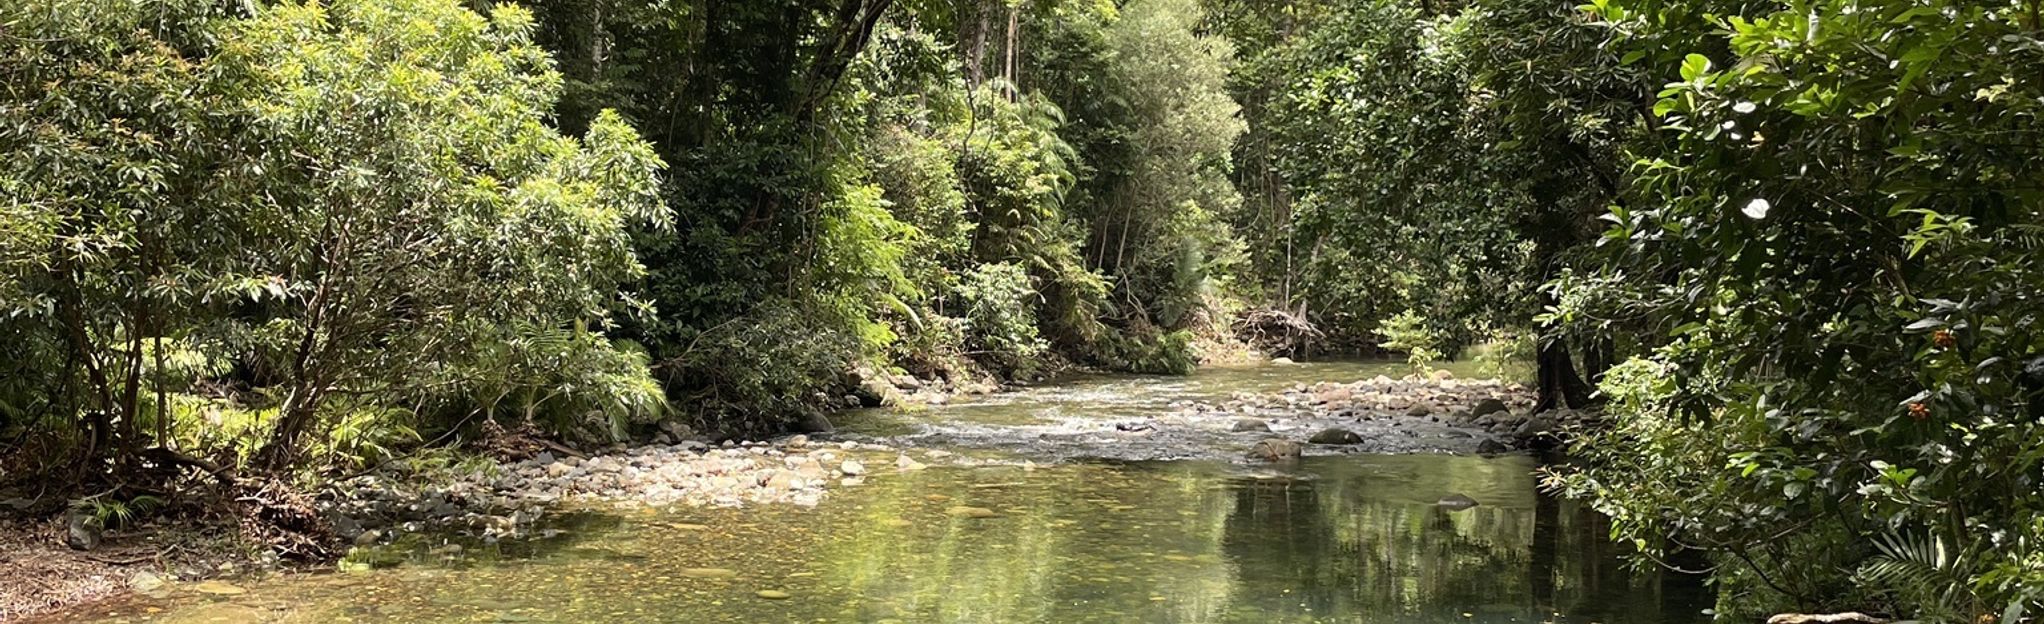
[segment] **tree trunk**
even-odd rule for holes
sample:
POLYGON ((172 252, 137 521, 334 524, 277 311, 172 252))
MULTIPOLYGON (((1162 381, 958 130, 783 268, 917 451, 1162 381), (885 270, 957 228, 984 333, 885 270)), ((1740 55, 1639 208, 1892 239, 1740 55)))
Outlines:
POLYGON ((1542 412, 1561 407, 1584 409, 1592 404, 1590 388, 1578 374, 1566 341, 1557 336, 1542 340, 1536 359, 1538 382, 1535 412, 1542 412))
POLYGON ((301 387, 293 391, 280 411, 279 419, 270 439, 256 456, 256 465, 268 470, 280 471, 289 467, 298 460, 301 440, 316 414, 320 391, 314 387, 301 387))

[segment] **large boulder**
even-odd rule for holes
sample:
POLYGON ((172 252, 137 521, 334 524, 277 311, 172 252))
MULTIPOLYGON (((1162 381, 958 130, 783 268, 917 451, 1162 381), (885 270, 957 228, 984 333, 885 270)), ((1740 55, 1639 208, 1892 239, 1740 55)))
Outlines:
POLYGON ((1363 439, 1359 434, 1345 429, 1337 428, 1329 428, 1313 435, 1308 441, 1314 444, 1329 445, 1351 445, 1363 443, 1363 439))

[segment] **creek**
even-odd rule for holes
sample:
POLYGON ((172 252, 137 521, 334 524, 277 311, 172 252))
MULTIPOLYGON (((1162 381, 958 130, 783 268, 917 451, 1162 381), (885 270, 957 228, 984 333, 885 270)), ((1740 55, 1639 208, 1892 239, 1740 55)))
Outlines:
POLYGON ((1009 623, 1126 622, 1431 622, 1647 624, 1705 622, 1712 597, 1694 578, 1627 569, 1601 518, 1578 505, 1538 493, 1538 459, 1524 453, 1485 457, 1432 453, 1311 455, 1289 466, 1235 460, 1234 442, 1165 435, 1135 457, 1100 451, 1102 438, 1189 401, 1217 401, 1239 392, 1272 392, 1315 381, 1351 381, 1398 370, 1386 363, 1362 362, 1207 370, 1182 378, 1099 376, 928 408, 851 413, 841 418, 845 437, 953 452, 976 461, 905 471, 880 471, 857 485, 833 487, 817 506, 755 505, 741 508, 591 509, 561 515, 546 539, 409 544, 388 567, 344 573, 282 575, 206 591, 202 584, 124 600, 96 609, 106 622, 873 622, 1009 623))

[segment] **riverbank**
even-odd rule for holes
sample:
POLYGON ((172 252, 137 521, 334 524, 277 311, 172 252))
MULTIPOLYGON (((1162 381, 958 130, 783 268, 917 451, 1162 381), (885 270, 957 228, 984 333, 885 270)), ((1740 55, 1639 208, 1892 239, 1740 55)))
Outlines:
POLYGON ((379 565, 376 548, 428 539, 444 545, 454 540, 492 543, 554 537, 548 519, 572 511, 667 510, 771 504, 814 506, 830 488, 860 484, 873 473, 920 470, 949 456, 940 450, 904 452, 885 445, 847 441, 823 443, 798 434, 773 441, 732 442, 714 446, 698 441, 613 448, 591 454, 549 450, 521 460, 451 468, 428 474, 390 470, 331 482, 309 496, 331 540, 327 550, 339 559, 291 563, 269 555, 225 518, 182 518, 109 533, 89 552, 67 547, 63 518, 0 524, 0 623, 44 616, 60 621, 95 602, 132 592, 159 595, 181 592, 224 595, 241 592, 235 578, 285 572, 379 565))

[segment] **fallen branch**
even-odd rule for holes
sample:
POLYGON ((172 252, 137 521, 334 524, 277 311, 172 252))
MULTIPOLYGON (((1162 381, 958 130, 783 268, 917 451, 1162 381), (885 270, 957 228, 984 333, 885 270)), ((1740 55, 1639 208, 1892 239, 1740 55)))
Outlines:
POLYGON ((237 478, 233 470, 205 459, 189 455, 161 446, 143 450, 143 458, 165 465, 181 465, 195 468, 213 477, 222 483, 233 483, 237 478))
POLYGON ((564 454, 578 458, 586 459, 588 455, 550 440, 540 439, 540 443, 550 449, 564 454))

